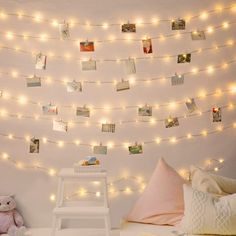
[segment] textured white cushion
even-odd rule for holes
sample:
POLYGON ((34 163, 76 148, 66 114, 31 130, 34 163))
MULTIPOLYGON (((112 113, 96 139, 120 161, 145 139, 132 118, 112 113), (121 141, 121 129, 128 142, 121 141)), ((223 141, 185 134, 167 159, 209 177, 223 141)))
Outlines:
POLYGON ((192 187, 200 191, 211 193, 222 196, 223 195, 231 194, 236 193, 236 180, 209 173, 197 167, 191 167, 191 173, 192 187))
POLYGON ((232 235, 236 235, 236 194, 233 194, 221 197, 220 198, 208 193, 201 192, 189 186, 184 185, 184 192, 185 212, 181 224, 183 231, 190 234, 209 234, 232 235))

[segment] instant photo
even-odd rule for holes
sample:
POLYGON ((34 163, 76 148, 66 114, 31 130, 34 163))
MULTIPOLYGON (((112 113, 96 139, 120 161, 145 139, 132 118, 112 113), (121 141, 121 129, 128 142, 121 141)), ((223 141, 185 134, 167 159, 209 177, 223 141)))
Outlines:
POLYGON ((67 132, 68 130, 68 123, 60 120, 53 120, 53 130, 56 131, 63 132, 67 132))
POLYGON ((122 32, 125 33, 135 33, 136 31, 136 25, 134 24, 126 23, 128 24, 123 24, 121 28, 122 32))
POLYGON ((102 124, 102 132, 109 132, 114 133, 115 131, 115 124, 102 124))
POLYGON ((132 145, 134 146, 130 146, 128 147, 129 151, 129 154, 142 154, 143 152, 142 145, 132 145))
POLYGON ((94 46, 94 42, 90 41, 86 41, 84 42, 80 42, 80 51, 83 52, 93 52, 95 50, 94 46))
POLYGON ((130 58, 126 60, 125 59, 125 64, 126 72, 128 75, 135 74, 136 72, 135 60, 131 58, 130 58))
POLYGON ((184 83, 184 75, 182 75, 176 74, 172 76, 171 79, 171 84, 172 86, 183 85, 184 83))
POLYGON ((106 155, 107 153, 107 146, 104 146, 100 145, 98 146, 94 146, 93 149, 93 153, 95 154, 106 155))
POLYGON ((142 106, 144 107, 139 107, 138 110, 138 115, 141 116, 152 116, 152 107, 150 106, 142 106))
POLYGON ((63 40, 69 39, 70 38, 69 23, 65 22, 64 22, 60 24, 59 25, 60 38, 63 40))
POLYGON ((40 142, 39 139, 32 138, 30 141, 30 147, 29 152, 32 153, 39 153, 39 146, 40 142))
POLYGON ((177 63, 190 63, 191 61, 191 54, 189 53, 187 54, 182 54, 178 55, 178 58, 177 63))
POLYGON ((41 78, 39 77, 34 75, 33 77, 26 78, 26 81, 27 87, 41 87, 41 78))
POLYGON ((197 110, 198 110, 197 106, 194 99, 192 97, 190 100, 189 98, 186 102, 186 106, 189 112, 192 113, 197 110))
POLYGON ((58 113, 58 109, 56 105, 52 105, 51 104, 43 106, 42 107, 43 115, 57 115, 58 113))
POLYGON ((87 61, 82 61, 81 63, 82 67, 82 71, 89 71, 96 70, 96 61, 94 60, 89 60, 87 61))
POLYGON ((83 107, 77 107, 76 112, 76 116, 89 117, 90 117, 90 112, 89 108, 83 107))
POLYGON ((73 82, 67 82, 67 92, 71 93, 74 92, 82 92, 82 86, 81 82, 75 81, 71 81, 73 82))
POLYGON ((125 90, 129 90, 130 88, 130 86, 129 81, 120 81, 122 82, 118 82, 116 85, 116 90, 117 92, 125 90))
POLYGON ((39 53, 36 55, 35 68, 35 69, 44 70, 46 69, 46 66, 47 56, 42 54, 43 53, 39 53))
POLYGON ((213 122, 221 122, 222 120, 222 113, 221 108, 217 107, 214 107, 212 110, 213 122))
POLYGON ((173 117, 168 117, 170 118, 165 119, 165 127, 168 128, 179 126, 179 122, 177 117, 171 118, 173 117))
POLYGON ((143 40, 142 41, 143 47, 143 51, 146 55, 147 54, 153 53, 152 44, 152 40, 150 39, 145 39, 143 40))
POLYGON ((192 40, 205 40, 206 39, 205 32, 203 31, 193 31, 192 33, 191 31, 191 36, 192 40))
POLYGON ((175 19, 177 20, 173 20, 172 23, 172 30, 185 30, 186 23, 184 19, 175 19))

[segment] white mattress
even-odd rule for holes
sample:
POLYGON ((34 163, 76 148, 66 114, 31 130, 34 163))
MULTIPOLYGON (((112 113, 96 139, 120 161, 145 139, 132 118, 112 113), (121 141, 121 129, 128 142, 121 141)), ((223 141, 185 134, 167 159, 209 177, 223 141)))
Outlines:
POLYGON ((120 236, 173 236, 177 235, 172 232, 173 231, 178 231, 180 230, 176 227, 172 226, 160 226, 147 224, 129 223, 124 223, 121 231, 120 232, 120 236))

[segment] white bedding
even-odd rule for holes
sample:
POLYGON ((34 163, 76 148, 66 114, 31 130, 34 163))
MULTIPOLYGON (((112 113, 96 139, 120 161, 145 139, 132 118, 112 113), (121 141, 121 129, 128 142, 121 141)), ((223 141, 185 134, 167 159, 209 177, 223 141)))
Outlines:
POLYGON ((173 231, 178 231, 180 230, 176 227, 172 226, 160 226, 147 224, 129 223, 124 223, 122 228, 120 232, 120 236, 173 236, 177 235, 171 232, 173 231))

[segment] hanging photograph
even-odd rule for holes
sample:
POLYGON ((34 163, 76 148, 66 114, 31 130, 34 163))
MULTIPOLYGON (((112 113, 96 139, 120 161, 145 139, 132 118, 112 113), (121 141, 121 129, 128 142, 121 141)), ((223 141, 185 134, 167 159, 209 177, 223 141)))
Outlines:
POLYGON ((93 153, 95 154, 106 155, 107 153, 107 146, 97 145, 99 146, 94 146, 93 149, 93 153))
POLYGON ((145 39, 143 40, 142 41, 143 47, 143 51, 146 55, 147 54, 153 53, 152 44, 152 40, 150 39, 145 39))
POLYGON ((121 28, 122 32, 125 33, 135 33, 136 31, 136 25, 134 24, 126 23, 128 24, 123 24, 121 28))
POLYGON ((199 30, 191 32, 191 36, 192 40, 205 40, 206 39, 205 32, 204 31, 200 31, 199 30))
POLYGON ((43 115, 57 115, 58 113, 58 109, 56 105, 49 104, 49 105, 42 106, 43 115))
POLYGON ((87 71, 96 70, 96 62, 97 61, 93 60, 89 59, 91 60, 83 61, 81 63, 82 67, 82 71, 87 71))
POLYGON ((212 109, 213 121, 214 122, 221 122, 222 120, 222 113, 221 108, 215 107, 212 109))
POLYGON ((36 55, 35 68, 36 69, 45 70, 46 68, 46 64, 47 56, 42 54, 43 53, 39 53, 36 55))
POLYGON ((184 19, 175 19, 177 20, 173 20, 172 23, 172 30, 185 30, 186 23, 184 19))
POLYGON ((90 112, 89 108, 83 107, 77 107, 76 110, 76 116, 89 117, 90 117, 90 112))
POLYGON ((115 124, 102 124, 102 132, 109 132, 114 133, 115 131, 115 124))
POLYGON ((179 122, 177 117, 171 118, 173 117, 168 117, 170 118, 165 119, 165 127, 168 128, 179 126, 179 122))
POLYGON ((172 76, 171 79, 171 85, 174 86, 180 85, 184 84, 184 75, 176 74, 172 76))
POLYGON ((71 93, 72 92, 82 92, 82 83, 74 80, 75 81, 67 82, 67 92, 71 93))
POLYGON ((32 77, 26 78, 26 83, 27 87, 41 87, 41 78, 35 75, 32 77))
POLYGON ((136 145, 130 146, 128 148, 129 150, 129 154, 142 154, 143 152, 142 145, 134 144, 136 145))
POLYGON ((144 105, 146 106, 140 107, 138 109, 138 115, 141 116, 152 116, 152 107, 150 106, 144 105))
POLYGON ((125 64, 126 72, 128 75, 135 74, 136 72, 135 60, 132 58, 128 58, 130 59, 125 60, 125 64))
POLYGON ((182 54, 178 55, 178 58, 177 63, 190 63, 191 61, 191 54, 189 53, 187 54, 182 54))
POLYGON ((83 52, 93 52, 95 50, 94 46, 94 42, 90 41, 83 41, 85 42, 80 42, 80 51, 83 52))
POLYGON ((190 98, 192 99, 188 99, 186 102, 186 106, 189 112, 192 113, 195 111, 199 110, 198 109, 196 104, 194 98, 190 98))
POLYGON ((60 39, 65 40, 70 38, 69 24, 70 23, 64 22, 60 24, 59 23, 59 27, 60 39))
POLYGON ((31 138, 30 142, 30 146, 29 151, 31 153, 39 153, 39 146, 40 142, 39 139, 31 138))
POLYGON ((126 81, 122 80, 122 81, 117 83, 116 85, 116 89, 117 93, 118 91, 129 90, 130 88, 130 86, 129 81, 126 81))
POLYGON ((61 120, 53 120, 53 130, 56 131, 63 132, 67 132, 68 130, 68 123, 61 120))

